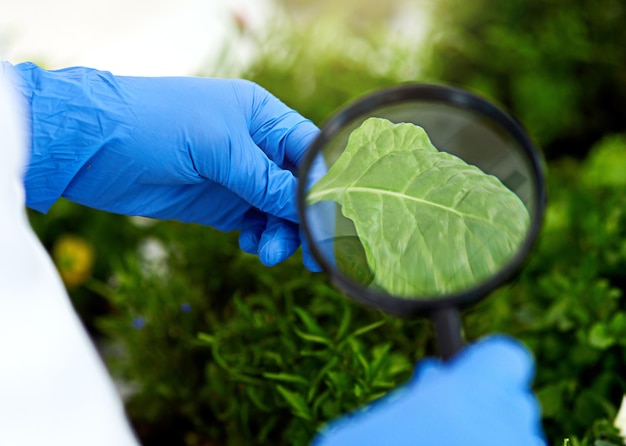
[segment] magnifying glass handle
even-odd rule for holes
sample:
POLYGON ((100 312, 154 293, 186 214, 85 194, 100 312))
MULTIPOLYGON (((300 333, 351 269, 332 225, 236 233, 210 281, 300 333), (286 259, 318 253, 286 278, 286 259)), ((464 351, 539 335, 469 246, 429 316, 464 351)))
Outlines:
POLYGON ((464 344, 462 337, 462 324, 459 310, 455 307, 445 307, 435 310, 431 315, 431 319, 434 325, 439 347, 440 354, 444 360, 448 360, 459 351, 460 351, 464 344))

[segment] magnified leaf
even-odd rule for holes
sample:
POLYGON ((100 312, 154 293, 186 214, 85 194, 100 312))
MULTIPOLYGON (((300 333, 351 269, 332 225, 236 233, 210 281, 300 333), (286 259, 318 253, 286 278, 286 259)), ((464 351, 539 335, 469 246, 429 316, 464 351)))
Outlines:
POLYGON ((346 148, 324 177, 312 186, 307 197, 308 204, 329 200, 338 203, 344 216, 352 220, 373 276, 372 286, 378 287, 390 294, 402 297, 431 297, 469 288, 484 280, 502 268, 522 243, 529 225, 529 214, 523 202, 497 178, 484 172, 453 155, 436 150, 421 127, 407 123, 395 124, 381 118, 370 118, 351 134, 346 148))

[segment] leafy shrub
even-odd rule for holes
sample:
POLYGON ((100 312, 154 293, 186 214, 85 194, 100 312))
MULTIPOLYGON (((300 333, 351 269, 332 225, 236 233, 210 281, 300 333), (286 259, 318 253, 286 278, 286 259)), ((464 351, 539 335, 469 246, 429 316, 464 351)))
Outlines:
POLYGON ((165 224, 155 234, 168 248, 167 274, 155 274, 143 269, 137 258, 128 258, 118 271, 117 284, 111 298, 118 313, 102 320, 101 329, 121 346, 121 355, 112 357, 111 364, 118 376, 137 386, 138 393, 131 398, 128 409, 148 444, 153 434, 161 441, 164 434, 158 429, 179 423, 177 432, 182 439, 180 428, 188 430, 187 438, 215 439, 227 444, 307 444, 322 423, 381 395, 409 377, 415 361, 429 349, 430 330, 423 321, 405 323, 356 306, 332 289, 321 275, 306 274, 297 258, 271 269, 260 266, 257 259, 240 252, 233 238, 199 227, 165 224))
POLYGON ((550 159, 569 154, 584 155, 594 143, 607 133, 624 132, 626 123, 623 105, 626 101, 626 66, 622 51, 626 44, 626 4, 619 0, 557 0, 548 2, 540 0, 480 0, 469 2, 461 0, 444 0, 434 3, 434 34, 429 46, 430 62, 425 65, 430 79, 454 84, 478 91, 498 101, 518 116, 544 148, 550 159))

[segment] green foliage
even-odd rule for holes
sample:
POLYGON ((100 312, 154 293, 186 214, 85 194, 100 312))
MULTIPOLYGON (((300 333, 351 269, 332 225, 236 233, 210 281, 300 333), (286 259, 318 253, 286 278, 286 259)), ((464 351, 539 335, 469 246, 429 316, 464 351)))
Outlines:
POLYGON ((598 186, 622 188, 626 188, 626 176, 623 169, 626 164, 626 134, 610 134, 601 139, 597 144, 592 147, 586 162, 587 166, 584 171, 583 180, 591 187, 598 186))
POLYGON ((608 132, 623 132, 626 128, 623 105, 626 101, 626 65, 622 51, 626 44, 626 4, 620 0, 480 0, 468 2, 463 0, 442 0, 435 3, 433 38, 429 46, 430 62, 427 66, 428 77, 436 81, 456 84, 482 93, 505 105, 526 125, 551 158, 567 154, 584 155, 592 143, 608 132))
MULTIPOLYGON (((626 386, 623 372, 626 368, 626 312, 623 292, 625 285, 623 273, 626 267, 626 196, 624 188, 580 181, 601 167, 599 159, 614 163, 613 146, 602 143, 592 149, 590 158, 582 164, 568 159, 551 165, 550 176, 551 199, 543 232, 529 263, 514 284, 499 291, 487 302, 474 311, 468 324, 472 335, 493 330, 506 332, 524 341, 535 353, 538 366, 535 387, 537 395, 542 405, 544 424, 550 438, 557 438, 565 433, 575 434, 577 438, 602 438, 594 421, 603 419, 606 426, 615 416, 626 386)), ((603 167, 626 169, 626 159, 621 164, 603 167)))
POLYGON ((202 440, 216 440, 224 444, 306 444, 324 422, 373 400, 409 378, 415 361, 429 349, 430 330, 424 321, 405 323, 356 306, 340 295, 327 284, 323 276, 305 273, 298 258, 271 269, 261 266, 255 257, 240 252, 233 238, 202 227, 166 223, 155 226, 151 236, 161 241, 170 254, 165 261, 165 272, 146 270, 136 258, 128 257, 117 269, 117 283, 109 294, 117 312, 102 321, 100 327, 120 350, 121 354, 111 357, 110 363, 117 376, 136 386, 137 392, 130 400, 127 408, 147 443, 164 437, 159 427, 169 428, 178 422, 179 436, 202 440))

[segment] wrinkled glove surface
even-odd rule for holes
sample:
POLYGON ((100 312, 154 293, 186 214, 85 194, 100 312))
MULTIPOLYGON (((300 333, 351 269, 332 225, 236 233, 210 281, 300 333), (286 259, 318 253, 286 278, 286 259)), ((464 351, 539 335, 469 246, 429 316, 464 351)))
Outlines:
POLYGON ((360 411, 331 423, 314 441, 314 446, 376 445, 405 446, 412 445, 445 446, 455 445, 506 446, 545 446, 540 421, 539 404, 529 388, 534 369, 532 357, 519 343, 507 337, 495 336, 466 347, 447 363, 430 358, 419 363, 411 380, 403 387, 360 411))
MULTIPOLYGON (((318 133, 317 127, 256 84, 249 81, 192 77, 151 78, 115 76, 110 73, 82 67, 47 72, 31 62, 14 66, 21 81, 21 90, 31 107, 32 142, 30 163, 25 180, 28 207, 44 212, 61 196, 87 206, 116 213, 204 224, 225 231, 240 230, 240 246, 244 251, 259 255, 264 264, 273 265, 289 257, 299 246, 295 172, 306 150, 318 133)), ((306 251, 304 263, 312 269, 317 269, 306 251)))

